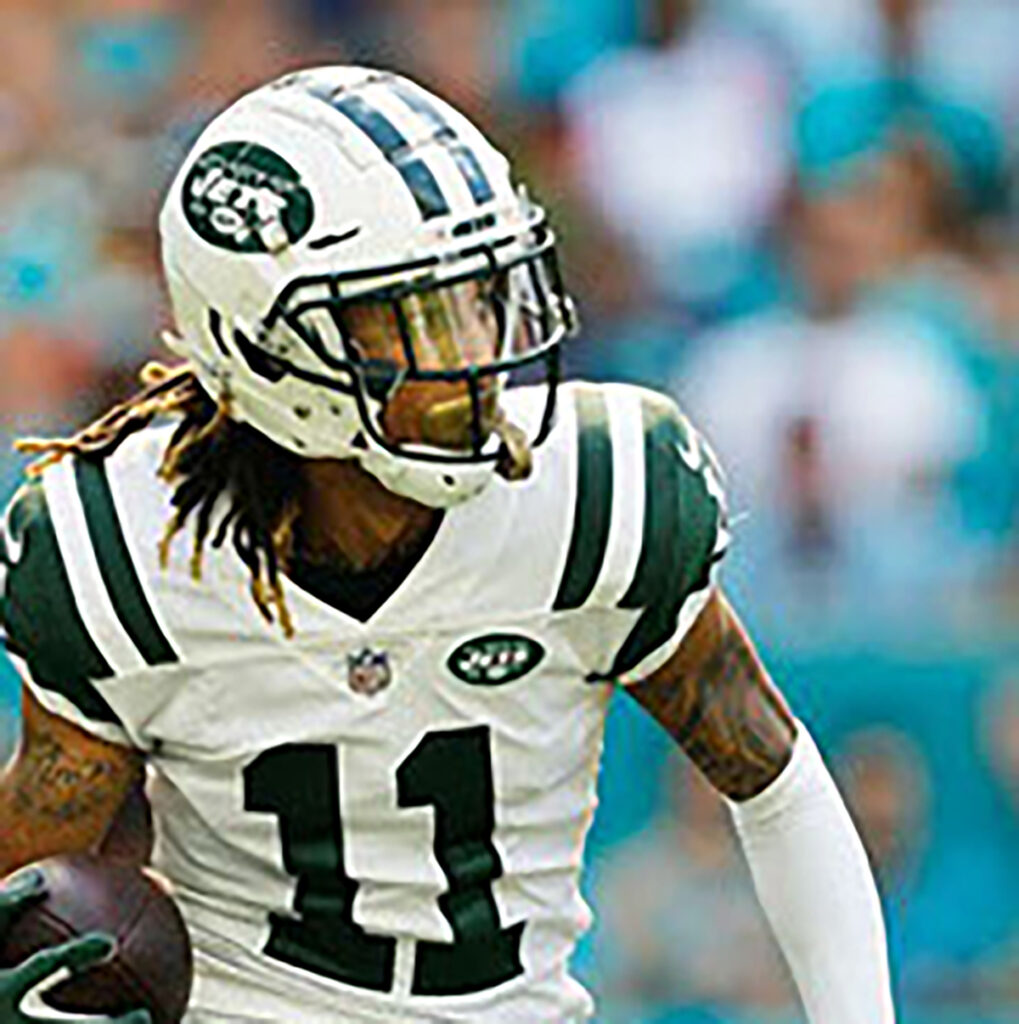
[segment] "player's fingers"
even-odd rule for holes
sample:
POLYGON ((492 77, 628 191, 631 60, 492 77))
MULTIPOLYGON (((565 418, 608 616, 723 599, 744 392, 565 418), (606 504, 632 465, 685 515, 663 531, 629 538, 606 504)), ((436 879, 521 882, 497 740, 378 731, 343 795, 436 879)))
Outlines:
POLYGON ((148 866, 143 866, 141 869, 142 873, 147 877, 166 895, 172 896, 174 891, 173 885, 165 875, 148 866))
POLYGON ((45 891, 45 877, 42 871, 37 868, 29 867, 15 872, 5 878, 0 883, 0 892, 6 897, 15 897, 40 894, 45 891))
POLYGON ((115 941, 110 936, 100 933, 93 933, 87 936, 56 946, 42 950, 26 960, 16 968, 19 984, 24 992, 34 987, 61 968, 68 968, 73 971, 96 964, 110 957, 116 949, 115 941))
POLYGON ((97 965, 113 957, 116 951, 117 946, 115 938, 110 934, 103 932, 91 932, 66 944, 67 951, 64 960, 64 965, 73 971, 97 965))
POLYGON ((0 919, 6 918, 22 909, 24 905, 43 896, 46 891, 45 875, 36 868, 28 868, 17 872, 0 882, 0 919))

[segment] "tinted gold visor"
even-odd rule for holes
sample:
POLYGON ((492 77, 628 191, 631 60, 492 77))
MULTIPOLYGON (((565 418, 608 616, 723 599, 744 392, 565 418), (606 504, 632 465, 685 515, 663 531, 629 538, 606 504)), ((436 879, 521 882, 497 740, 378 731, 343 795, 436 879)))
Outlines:
POLYGON ((270 330, 277 317, 283 319, 292 333, 280 347, 284 352, 295 334, 303 343, 302 366, 280 359, 280 372, 302 375, 355 397, 367 435, 391 453, 436 462, 503 461, 506 450, 521 450, 524 444, 540 444, 551 428, 559 370, 558 347, 573 326, 572 307, 564 291, 549 238, 541 238, 542 249, 500 269, 489 251, 490 266, 442 284, 398 283, 347 296, 342 293, 348 282, 321 277, 295 280, 279 298, 266 322, 270 330), (513 430, 498 404, 502 387, 510 383, 545 385, 545 404, 541 419, 528 433, 513 430), (344 377, 329 381, 340 370, 344 377))
POLYGON ((467 379, 451 380, 441 378, 474 368, 483 369, 529 352, 540 343, 541 334, 522 313, 529 291, 524 274, 506 271, 490 277, 472 279, 391 300, 350 301, 335 316, 347 350, 361 366, 373 396, 383 401, 382 431, 388 442, 416 443, 457 451, 477 451, 489 441, 498 416, 498 397, 503 378, 497 374, 482 375, 472 390, 467 379))
POLYGON ((390 363, 396 372, 409 369, 420 372, 461 370, 471 365, 486 365, 500 359, 502 342, 499 282, 491 280, 471 280, 425 292, 413 293, 394 301, 348 302, 337 315, 347 344, 366 365, 382 362, 390 363))

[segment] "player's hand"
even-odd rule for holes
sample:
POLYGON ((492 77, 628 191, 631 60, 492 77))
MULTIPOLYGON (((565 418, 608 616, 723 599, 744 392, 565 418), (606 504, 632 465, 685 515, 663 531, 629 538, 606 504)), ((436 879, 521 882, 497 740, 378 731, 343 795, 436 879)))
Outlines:
MULTIPOLYGON (((5 1024, 49 1024, 54 1021, 63 1024, 151 1024, 150 1014, 144 1008, 116 1018, 99 1015, 75 1015, 53 1011, 42 1002, 38 990, 47 983, 55 983, 58 973, 79 971, 102 962, 113 954, 115 947, 113 937, 100 933, 95 933, 39 952, 11 968, 0 971, 0 1020, 5 1024)), ((40 872, 27 871, 0 886, 0 938, 20 912, 45 895, 45 882, 40 872)))
POLYGON ((44 897, 46 892, 44 878, 41 872, 29 869, 17 873, 12 879, 0 882, 0 938, 2 938, 7 929, 18 914, 32 903, 44 897))

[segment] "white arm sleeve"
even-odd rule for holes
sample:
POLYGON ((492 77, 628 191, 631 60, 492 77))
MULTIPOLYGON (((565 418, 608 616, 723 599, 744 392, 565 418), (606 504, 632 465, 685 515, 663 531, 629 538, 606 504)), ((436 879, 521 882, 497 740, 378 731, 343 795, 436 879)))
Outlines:
POLYGON ((864 848, 840 795, 807 728, 797 722, 798 736, 791 761, 779 777, 762 793, 746 802, 729 804, 760 901, 787 960, 811 1024, 894 1024, 885 930, 877 890, 864 848))

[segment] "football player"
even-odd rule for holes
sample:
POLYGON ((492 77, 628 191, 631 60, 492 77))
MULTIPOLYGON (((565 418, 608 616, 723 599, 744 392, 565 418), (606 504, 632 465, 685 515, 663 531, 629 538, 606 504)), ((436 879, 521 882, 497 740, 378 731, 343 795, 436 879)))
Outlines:
MULTIPOLYGON (((559 382, 559 350, 575 324, 544 213, 511 179, 507 162, 463 115, 412 82, 390 73, 332 66, 288 75, 242 98, 208 126, 171 187, 159 224, 176 329, 165 340, 183 362, 147 368, 142 391, 69 440, 31 445, 40 458, 7 514, 3 613, 8 649, 25 676, 23 742, 0 787, 0 874, 55 852, 91 849, 102 837, 143 764, 156 831, 151 863, 171 881, 193 938, 197 971, 188 1024, 286 1022, 581 1022, 592 1015, 591 998, 568 974, 569 957, 590 916, 577 888, 610 695, 622 688, 660 722, 730 805, 757 887, 813 1024, 888 1024, 893 1018, 883 924, 867 858, 810 734, 780 697, 715 577, 728 540, 720 476, 703 440, 666 396, 628 386, 559 382)), ((645 766, 633 765, 633 786, 650 784, 645 766)))

